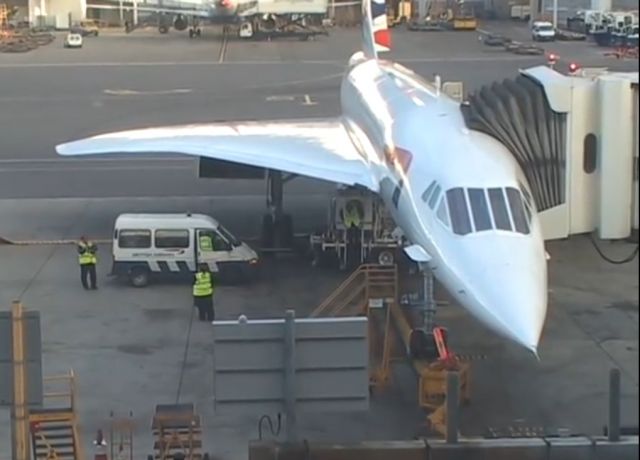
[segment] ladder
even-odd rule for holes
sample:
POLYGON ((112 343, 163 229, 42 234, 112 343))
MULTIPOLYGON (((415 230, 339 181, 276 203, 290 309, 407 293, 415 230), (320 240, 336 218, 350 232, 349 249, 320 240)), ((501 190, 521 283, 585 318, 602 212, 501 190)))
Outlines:
POLYGON ((4 29, 8 27, 8 9, 6 4, 0 4, 0 30, 4 29))
POLYGON ((381 387, 389 383, 390 373, 391 347, 391 308, 398 303, 398 267, 394 265, 362 264, 341 284, 311 313, 310 317, 347 315, 354 316, 366 315, 369 320, 370 382, 370 387, 381 387))
POLYGON ((152 423, 152 431, 156 439, 154 443, 154 455, 148 457, 156 460, 172 460, 180 458, 187 460, 203 460, 208 459, 208 454, 202 455, 202 446, 200 417, 196 415, 193 403, 175 404, 157 405, 155 414, 152 423))
POLYGON ((110 415, 110 434, 109 438, 110 454, 110 460, 134 460, 133 453, 133 431, 134 427, 133 414, 130 410, 128 418, 119 418, 114 416, 113 410, 110 415))
POLYGON ((75 410, 75 374, 71 371, 67 374, 42 378, 46 389, 43 395, 43 407, 29 409, 29 422, 33 455, 35 460, 84 460, 81 450, 75 410), (62 383, 66 388, 61 391, 47 391, 47 385, 51 386, 62 383), (55 400, 64 400, 57 404, 51 402, 55 400))

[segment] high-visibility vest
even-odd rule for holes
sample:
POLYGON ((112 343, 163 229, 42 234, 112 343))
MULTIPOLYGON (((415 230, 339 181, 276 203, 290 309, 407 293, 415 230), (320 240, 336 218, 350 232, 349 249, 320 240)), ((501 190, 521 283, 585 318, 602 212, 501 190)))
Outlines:
POLYGON ((193 295, 196 297, 208 296, 213 294, 213 285, 212 280, 211 273, 207 272, 199 272, 195 274, 196 280, 193 286, 193 295))
POLYGON ((360 222, 360 216, 358 211, 356 207, 352 206, 350 210, 349 207, 345 207, 343 213, 344 218, 343 218, 345 226, 348 228, 353 225, 359 228, 360 222))
POLYGON ((199 244, 201 252, 202 251, 213 251, 213 247, 212 238, 208 235, 201 235, 199 239, 199 244))
POLYGON ((97 264, 97 258, 94 252, 91 250, 96 248, 91 242, 86 243, 80 242, 78 246, 80 254, 79 255, 79 265, 97 264))

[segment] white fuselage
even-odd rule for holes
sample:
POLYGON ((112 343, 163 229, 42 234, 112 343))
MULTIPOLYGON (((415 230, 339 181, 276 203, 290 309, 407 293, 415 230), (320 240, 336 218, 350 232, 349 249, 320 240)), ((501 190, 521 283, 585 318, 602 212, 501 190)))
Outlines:
POLYGON ((520 218, 520 231, 516 231, 516 211, 501 214, 497 206, 493 209, 491 200, 501 195, 507 209, 517 190, 519 198, 530 193, 525 177, 511 154, 501 143, 489 136, 466 128, 459 104, 409 70, 397 64, 378 60, 361 60, 352 63, 342 81, 341 90, 342 114, 355 146, 366 159, 379 186, 381 197, 409 241, 422 247, 431 258, 428 264, 436 278, 443 284, 462 306, 492 329, 535 352, 546 315, 547 303, 547 271, 544 244, 534 204, 524 226, 520 218), (400 149, 411 154, 411 163, 407 169, 386 161, 387 153, 400 149), (457 188, 450 199, 463 205, 451 209, 447 191, 457 188), (424 201, 422 196, 434 180, 428 199, 424 201), (481 219, 481 215, 490 215, 489 225, 481 219), (470 206, 472 193, 475 205, 474 211, 470 206))

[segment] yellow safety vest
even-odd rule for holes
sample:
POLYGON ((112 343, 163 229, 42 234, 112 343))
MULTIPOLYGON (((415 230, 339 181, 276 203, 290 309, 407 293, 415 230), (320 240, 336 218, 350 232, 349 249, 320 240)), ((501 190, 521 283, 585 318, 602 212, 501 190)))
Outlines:
POLYGON ((80 250, 79 259, 79 265, 97 264, 97 258, 95 254, 90 251, 90 248, 94 245, 89 242, 87 244, 80 242, 78 246, 80 250))
POLYGON ((195 274, 196 280, 193 286, 193 295, 196 297, 208 296, 213 294, 213 285, 212 280, 211 273, 205 272, 199 272, 195 274))
POLYGON ((199 243, 201 251, 213 251, 213 246, 211 237, 207 235, 201 235, 199 239, 199 243))
POLYGON ((354 207, 350 210, 345 207, 344 212, 344 223, 347 228, 349 228, 353 225, 359 228, 360 222, 360 216, 358 210, 354 207))

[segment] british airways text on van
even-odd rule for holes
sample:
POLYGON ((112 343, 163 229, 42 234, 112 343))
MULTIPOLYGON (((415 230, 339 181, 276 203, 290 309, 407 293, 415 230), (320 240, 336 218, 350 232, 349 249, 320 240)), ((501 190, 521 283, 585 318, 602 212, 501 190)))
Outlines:
POLYGON ((224 279, 235 281, 253 279, 258 265, 258 254, 246 244, 238 240, 216 220, 206 214, 122 214, 115 220, 112 251, 113 257, 112 275, 128 279, 132 285, 139 287, 147 285, 150 277, 154 275, 189 275, 195 273, 198 264, 207 264, 211 272, 219 275, 224 279))

